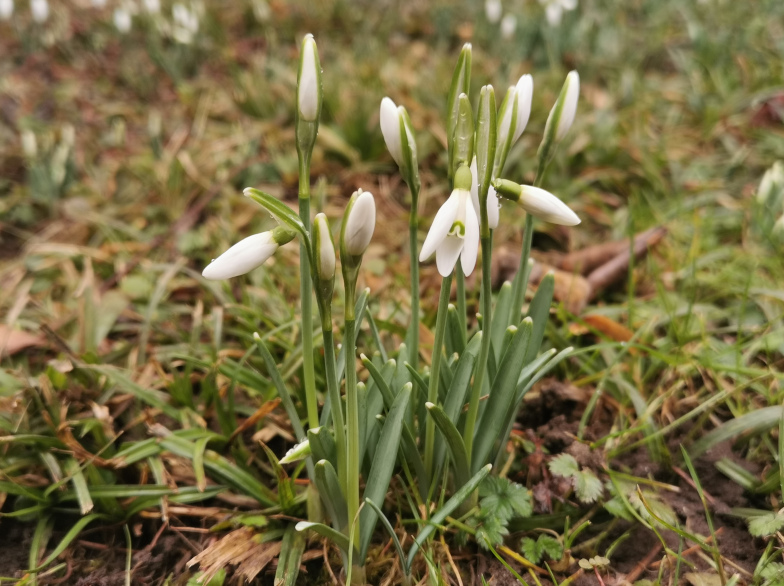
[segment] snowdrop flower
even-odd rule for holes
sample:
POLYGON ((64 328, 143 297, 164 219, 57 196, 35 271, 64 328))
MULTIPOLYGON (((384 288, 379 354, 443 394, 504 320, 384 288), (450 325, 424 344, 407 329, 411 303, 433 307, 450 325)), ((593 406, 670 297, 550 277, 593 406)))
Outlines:
POLYGON ((100 9, 105 7, 106 6, 107 0, 91 0, 91 4, 93 8, 100 9))
POLYGON ((776 161, 764 174, 757 191, 757 201, 761 204, 774 204, 778 198, 779 194, 784 191, 784 162, 780 161, 776 161))
POLYGON ((479 220, 471 200, 470 186, 472 178, 469 168, 462 164, 455 174, 455 189, 436 215, 423 245, 419 258, 422 263, 435 253, 438 272, 444 277, 451 275, 459 256, 462 268, 466 276, 470 275, 475 267, 479 245, 479 220))
POLYGON ((41 23, 45 22, 48 18, 49 14, 49 7, 48 0, 30 0, 30 7, 32 15, 33 20, 37 23, 41 23))
POLYGON ((21 139, 22 149, 25 155, 29 158, 34 158, 37 153, 37 143, 36 136, 30 129, 24 129, 21 134, 21 139))
POLYGON ((253 235, 237 243, 208 265, 203 271, 202 276, 209 280, 220 280, 227 279, 248 273, 262 264, 272 256, 280 246, 292 240, 296 234, 280 225, 273 230, 253 235))
POLYGON ((132 29, 132 18, 127 9, 120 7, 115 10, 113 16, 113 21, 115 26, 120 33, 127 34, 132 29))
POLYGON ((383 136, 388 150, 397 164, 404 178, 409 185, 413 183, 418 185, 419 181, 416 142, 406 109, 402 106, 397 106, 390 98, 386 97, 381 100, 380 111, 380 124, 383 136))
POLYGON ((562 20, 563 12, 574 10, 577 6, 577 0, 539 0, 540 4, 544 6, 546 19, 551 26, 558 26, 562 20))
POLYGON ((484 6, 485 10, 485 14, 488 21, 493 24, 497 23, 501 19, 502 11, 502 5, 500 0, 486 0, 484 6))
POLYGON ((173 22, 172 35, 176 41, 185 44, 191 43, 199 29, 199 18, 195 11, 190 9, 181 3, 175 3, 172 7, 172 16, 173 22))
POLYGON ((533 186, 521 185, 505 179, 494 180, 494 187, 500 195, 517 203, 527 212, 538 218, 551 223, 568 226, 573 226, 579 224, 581 220, 567 205, 554 195, 547 191, 533 186))
POLYGON ((331 281, 334 279, 336 263, 336 254, 327 219, 325 214, 320 213, 315 216, 313 226, 313 236, 314 258, 316 273, 321 281, 331 281))
POLYGON ((320 67, 316 44, 312 34, 307 34, 304 39, 302 45, 300 67, 298 79, 297 96, 299 116, 305 121, 312 122, 317 119, 320 108, 320 67))
POLYGON ((363 255, 367 248, 374 232, 376 220, 376 210, 374 198, 371 193, 358 190, 352 196, 347 206, 341 236, 341 261, 346 262, 346 254, 355 257, 363 255))
POLYGON ((0 0, 0 20, 9 20, 13 13, 14 9, 14 0, 0 0))
POLYGON ((512 38, 516 30, 517 26, 517 18, 512 14, 506 14, 501 21, 500 26, 500 31, 502 39, 508 40, 512 38))
MULTIPOLYGON (((488 225, 491 230, 497 228, 499 221, 499 212, 500 206, 498 197, 494 187, 490 185, 488 190, 487 201, 487 205, 488 225)), ((470 191, 473 207, 477 217, 481 217, 478 190, 477 165, 476 156, 474 156, 470 168, 472 179, 471 187, 470 191)))
POLYGON ((158 14, 161 9, 160 0, 144 0, 143 5, 144 3, 145 10, 149 13, 154 14, 158 14))

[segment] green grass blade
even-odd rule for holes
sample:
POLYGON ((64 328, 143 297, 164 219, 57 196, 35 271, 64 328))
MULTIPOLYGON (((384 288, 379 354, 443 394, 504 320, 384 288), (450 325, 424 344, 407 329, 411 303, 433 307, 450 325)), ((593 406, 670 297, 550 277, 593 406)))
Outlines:
POLYGON ((750 412, 724 423, 704 436, 694 444, 689 452, 692 458, 697 458, 708 450, 720 443, 734 438, 741 434, 752 434, 764 432, 778 425, 784 410, 783 406, 771 406, 750 412))
POLYGON ((305 540, 303 535, 292 526, 289 526, 286 530, 283 539, 280 553, 278 559, 278 565, 274 580, 275 586, 293 586, 296 584, 300 566, 305 547, 305 540))

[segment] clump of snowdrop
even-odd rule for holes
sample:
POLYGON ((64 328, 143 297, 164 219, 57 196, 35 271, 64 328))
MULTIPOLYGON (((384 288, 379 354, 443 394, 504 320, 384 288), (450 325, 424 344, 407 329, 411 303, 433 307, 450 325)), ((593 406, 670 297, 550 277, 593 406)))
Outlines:
POLYGON ((194 40, 199 30, 199 17, 196 10, 193 6, 187 6, 177 1, 172 7, 172 24, 171 33, 173 38, 178 42, 185 44, 191 44, 194 40))

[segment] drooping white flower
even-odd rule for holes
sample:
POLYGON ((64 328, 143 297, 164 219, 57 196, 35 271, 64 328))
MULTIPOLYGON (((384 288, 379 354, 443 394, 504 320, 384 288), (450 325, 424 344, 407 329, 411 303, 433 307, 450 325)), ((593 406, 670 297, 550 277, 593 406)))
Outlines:
POLYGON ((193 8, 189 8, 182 3, 176 2, 172 7, 172 21, 173 19, 172 34, 173 38, 178 42, 185 44, 190 44, 193 40, 199 29, 199 17, 197 13, 193 8))
MULTIPOLYGON (((488 225, 490 229, 494 229, 498 227, 500 204, 496 191, 491 184, 488 190, 487 203, 488 225)), ((478 190, 477 164, 475 155, 472 161, 470 168, 472 176, 472 180, 470 192, 473 206, 477 217, 481 217, 478 190)))
POLYGON ((115 26, 120 33, 127 34, 132 29, 132 18, 130 13, 123 7, 115 9, 113 16, 113 21, 115 26))
POLYGON ((373 195, 369 192, 362 192, 352 197, 346 212, 345 223, 341 236, 345 250, 350 256, 359 256, 364 254, 373 235, 376 221, 376 209, 373 195))
POLYGON ((222 280, 245 274, 261 265, 273 255, 280 246, 273 237, 272 231, 267 231, 246 238, 237 243, 208 265, 203 271, 202 276, 209 280, 222 280))
POLYGON ((384 97, 381 102, 380 109, 380 124, 383 136, 388 150, 400 168, 403 166, 403 158, 401 134, 401 125, 400 112, 394 102, 388 97, 384 97))
POLYGON ((493 24, 497 23, 501 19, 503 7, 502 6, 501 0, 485 0, 485 14, 488 21, 493 24))
POLYGON ((301 62, 298 83, 297 95, 299 114, 303 120, 312 122, 317 119, 319 111, 319 63, 316 44, 312 34, 308 34, 304 39, 302 45, 301 62))
POLYGON ((556 143, 561 141, 570 129, 575 118, 579 96, 580 84, 579 74, 575 71, 571 71, 567 76, 563 87, 555 104, 551 110, 548 117, 545 128, 545 137, 551 136, 556 143))
POLYGON ((551 26, 558 26, 561 22, 563 16, 563 12, 574 10, 577 6, 577 0, 539 0, 539 3, 544 6, 546 19, 551 26))
POLYGON ((14 10, 14 0, 0 0, 0 20, 9 20, 13 14, 14 10))
POLYGON ((160 13, 161 7, 160 0, 144 0, 143 3, 146 11, 151 14, 156 14, 160 13))
POLYGON ((107 0, 91 0, 91 4, 93 8, 100 9, 105 7, 106 6, 107 0))
MULTIPOLYGON (((425 240, 419 258, 422 263, 435 253, 438 272, 444 277, 449 276, 454 268, 459 257, 463 271, 466 276, 470 275, 475 268, 479 245, 479 220, 471 200, 470 190, 460 187, 456 187, 437 213, 425 240)), ((455 185, 461 186, 468 181, 458 177, 463 171, 471 173, 463 166, 458 169, 455 178, 455 185)))
POLYGON ((517 19, 515 15, 511 14, 506 14, 502 19, 500 25, 500 31, 502 39, 508 40, 512 38, 517 28, 517 19))
POLYGON ((49 16, 49 7, 48 0, 30 0, 30 7, 33 20, 37 23, 42 23, 46 21, 49 16))
POLYGON ((538 218, 551 223, 568 226, 573 226, 578 224, 582 221, 569 206, 553 194, 543 189, 532 186, 522 185, 503 179, 493 181, 498 194, 517 203, 527 212, 538 218))
POLYGON ((526 74, 521 76, 516 85, 517 93, 517 102, 518 104, 516 126, 514 134, 513 142, 517 141, 524 131, 529 120, 531 111, 533 88, 533 80, 531 74, 526 74))

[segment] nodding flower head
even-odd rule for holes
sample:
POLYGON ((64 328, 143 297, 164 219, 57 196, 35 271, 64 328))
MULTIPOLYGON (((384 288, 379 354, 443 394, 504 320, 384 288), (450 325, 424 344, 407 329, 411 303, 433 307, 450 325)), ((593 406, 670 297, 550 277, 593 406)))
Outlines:
POLYGON ((479 244, 479 220, 471 200, 471 171, 464 165, 459 167, 455 175, 455 188, 450 196, 437 213, 423 245, 419 258, 420 262, 427 260, 435 252, 438 272, 445 277, 450 275, 460 257, 462 269, 467 277, 474 269, 477 259, 479 244))
POLYGON ((286 228, 280 226, 273 230, 253 235, 240 241, 210 263, 203 271, 202 276, 209 280, 220 280, 227 279, 248 273, 262 264, 272 256, 280 246, 294 239, 295 234, 286 228))

